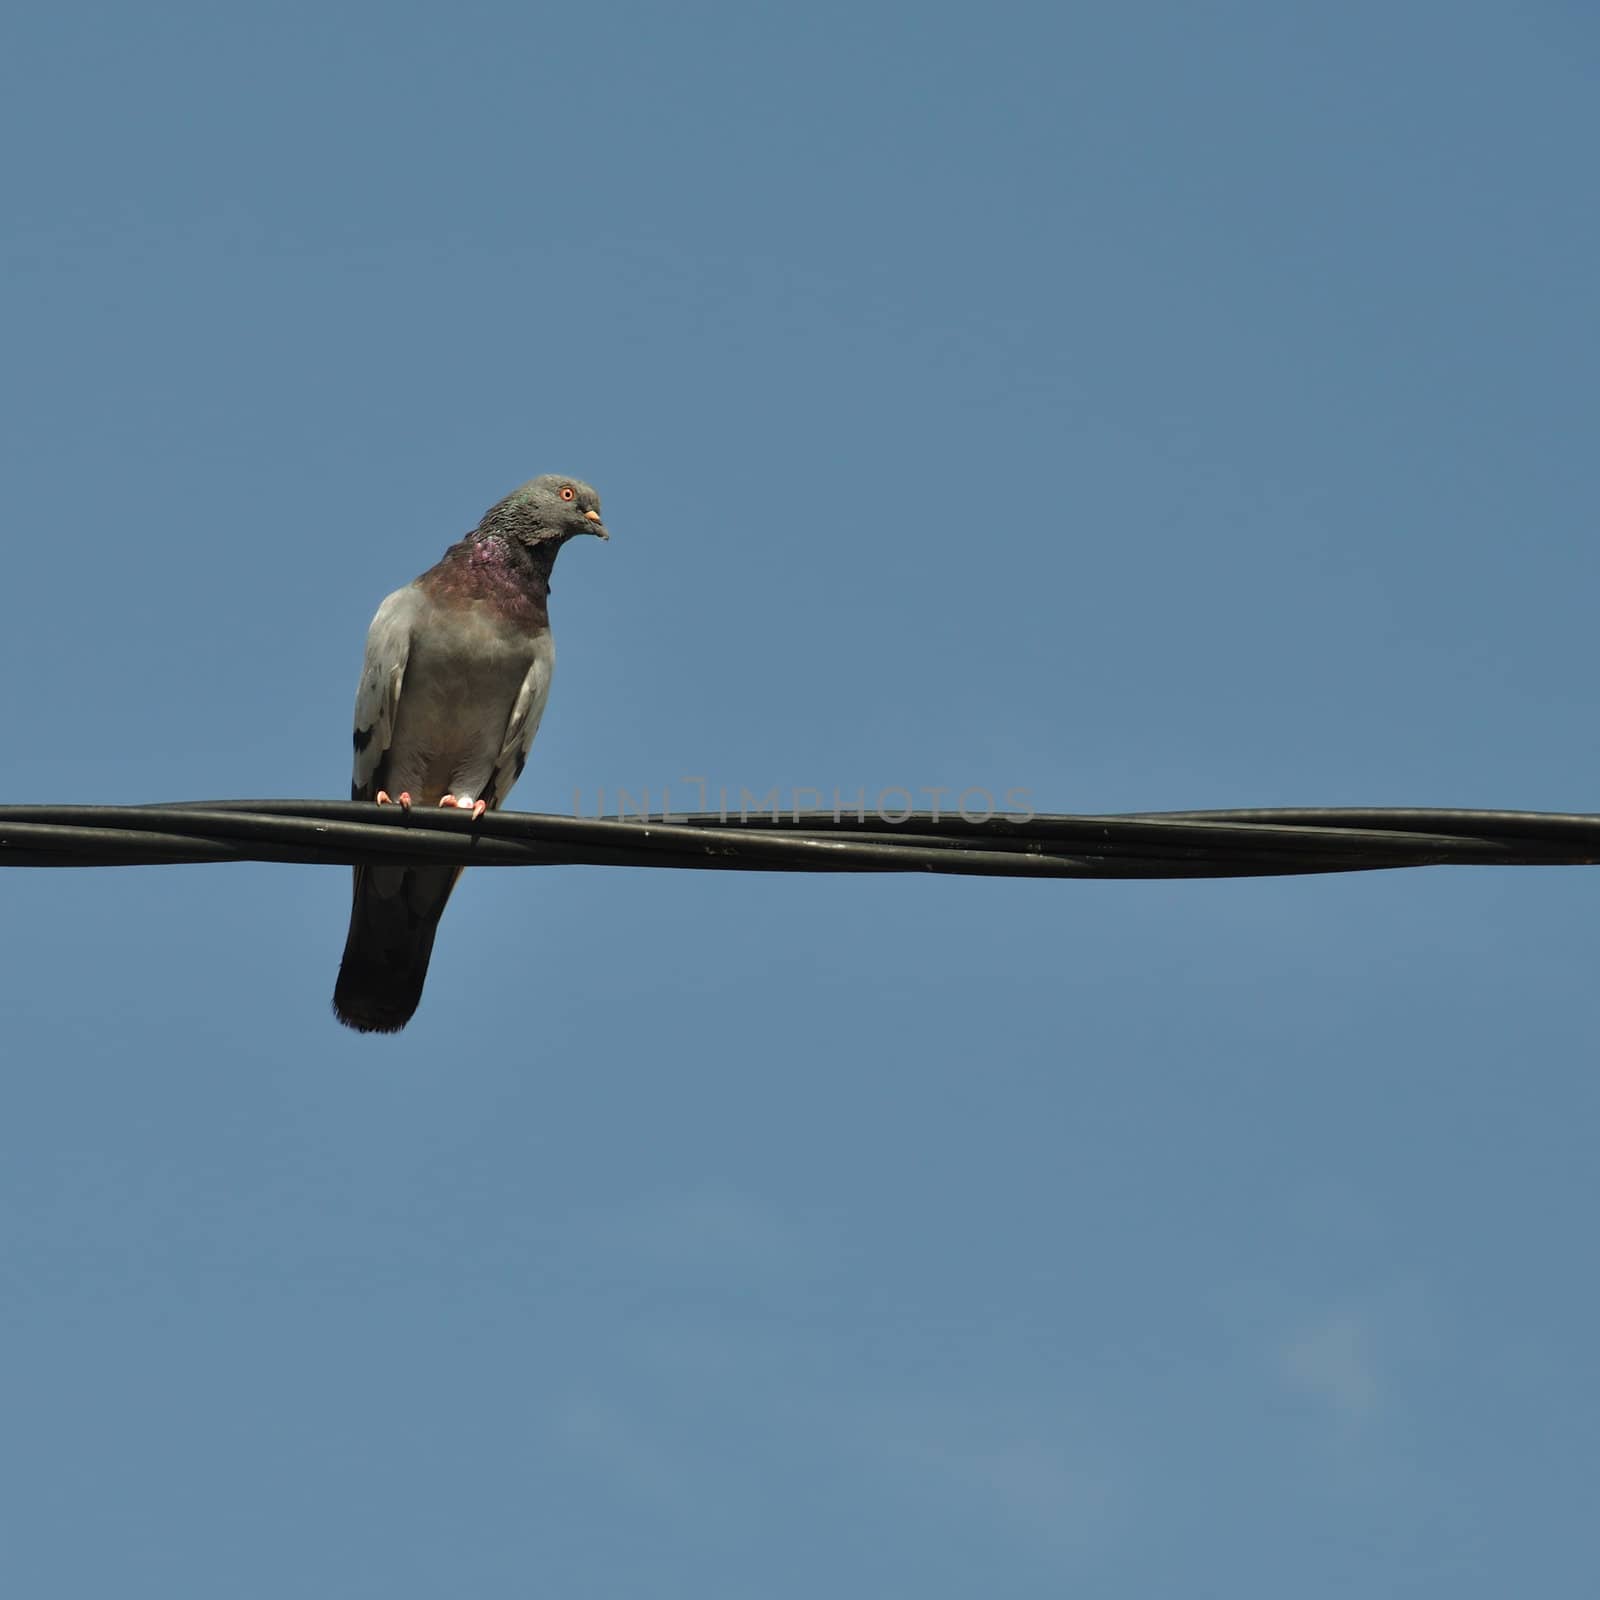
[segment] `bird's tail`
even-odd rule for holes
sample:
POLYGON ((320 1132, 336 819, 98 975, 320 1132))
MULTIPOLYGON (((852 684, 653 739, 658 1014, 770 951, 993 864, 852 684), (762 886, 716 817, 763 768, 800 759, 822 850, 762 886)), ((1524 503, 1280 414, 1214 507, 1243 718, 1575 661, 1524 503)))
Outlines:
POLYGON ((418 1008, 439 920, 461 868, 417 868, 357 867, 349 931, 333 998, 333 1009, 341 1022, 361 1032, 396 1032, 403 1028, 418 1008))

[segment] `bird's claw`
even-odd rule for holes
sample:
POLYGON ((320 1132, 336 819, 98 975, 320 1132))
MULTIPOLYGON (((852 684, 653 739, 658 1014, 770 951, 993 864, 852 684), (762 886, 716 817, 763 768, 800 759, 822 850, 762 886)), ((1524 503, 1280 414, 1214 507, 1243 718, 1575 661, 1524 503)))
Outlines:
POLYGON ((487 810, 487 801, 481 798, 474 801, 464 796, 459 798, 453 794, 446 794, 438 801, 441 807, 462 809, 470 806, 472 811, 472 821, 476 822, 487 810))
POLYGON ((385 790, 379 789, 376 794, 375 798, 377 805, 398 804, 403 811, 409 811, 412 804, 412 799, 408 791, 402 791, 396 799, 391 797, 385 790))

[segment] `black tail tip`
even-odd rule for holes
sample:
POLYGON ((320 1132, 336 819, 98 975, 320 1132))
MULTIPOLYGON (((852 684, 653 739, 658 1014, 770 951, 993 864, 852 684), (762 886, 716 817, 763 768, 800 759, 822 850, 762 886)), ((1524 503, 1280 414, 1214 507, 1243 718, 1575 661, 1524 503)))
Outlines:
POLYGON ((338 1021, 345 1026, 360 1033, 394 1034, 402 1031, 415 1013, 415 1003, 405 1009, 376 1006, 351 999, 336 992, 332 1002, 332 1009, 338 1021))

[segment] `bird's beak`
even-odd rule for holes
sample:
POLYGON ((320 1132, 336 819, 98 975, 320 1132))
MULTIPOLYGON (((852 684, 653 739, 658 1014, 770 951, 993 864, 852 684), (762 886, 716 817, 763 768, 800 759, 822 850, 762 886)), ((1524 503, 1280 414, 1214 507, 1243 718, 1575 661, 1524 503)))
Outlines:
POLYGON ((589 531, 604 540, 609 540, 609 535, 602 523, 600 515, 596 510, 589 510, 584 513, 585 518, 595 525, 589 531))

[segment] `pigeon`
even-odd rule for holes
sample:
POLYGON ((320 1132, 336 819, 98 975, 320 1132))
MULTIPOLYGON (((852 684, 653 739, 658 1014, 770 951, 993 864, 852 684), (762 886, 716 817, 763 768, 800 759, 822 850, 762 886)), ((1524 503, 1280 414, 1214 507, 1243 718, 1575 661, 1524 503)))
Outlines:
MULTIPOLYGON (((552 566, 564 542, 581 533, 608 539, 595 489, 576 479, 544 474, 523 485, 487 511, 475 530, 449 548, 435 566, 384 600, 370 625, 355 706, 352 799, 388 804, 468 808, 475 819, 501 805, 520 776, 546 704, 555 655, 546 609, 552 566)), ((458 867, 368 865, 355 867, 350 927, 332 1002, 337 1019, 360 1032, 397 1032, 406 1025, 419 1004, 438 922, 462 869, 458 867)))

